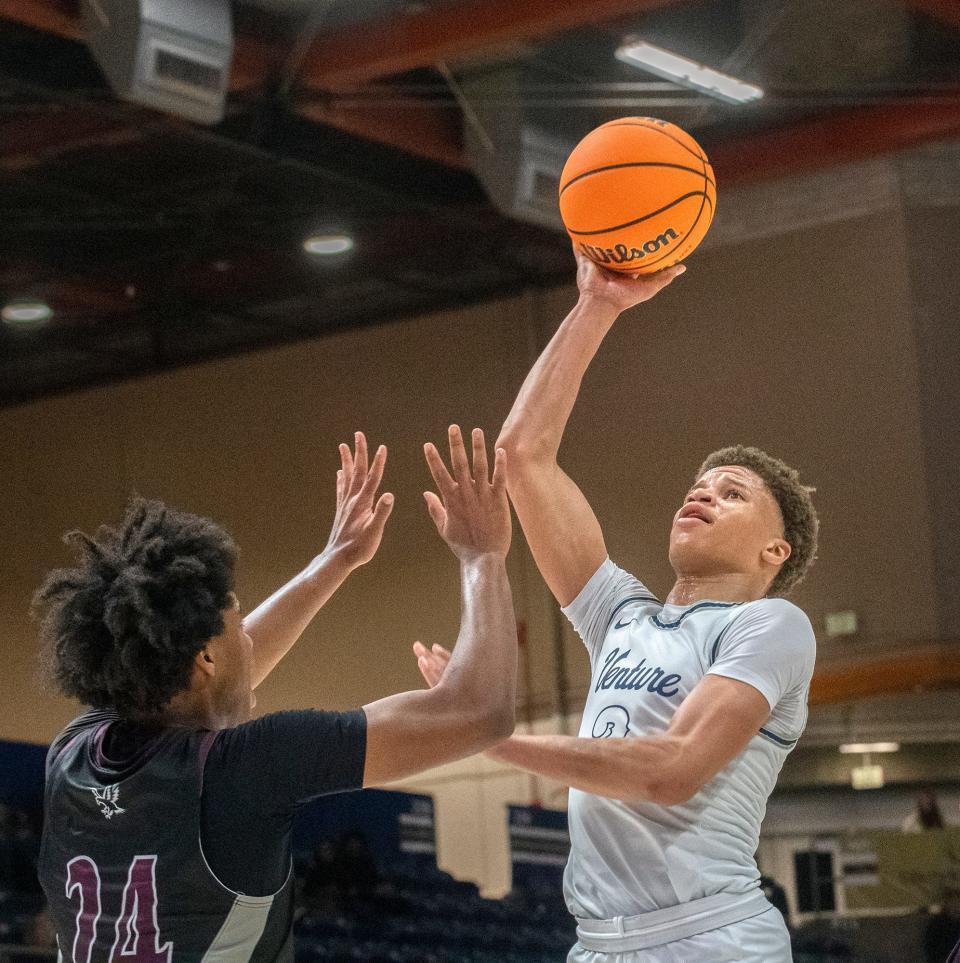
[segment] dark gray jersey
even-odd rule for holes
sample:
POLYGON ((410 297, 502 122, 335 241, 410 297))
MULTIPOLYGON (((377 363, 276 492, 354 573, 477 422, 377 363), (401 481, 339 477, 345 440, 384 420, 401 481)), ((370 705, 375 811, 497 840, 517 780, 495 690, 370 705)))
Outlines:
MULTIPOLYGON (((229 759, 238 775, 232 798, 224 793, 222 772, 217 779, 217 810, 229 810, 229 825, 235 825, 238 811, 255 814, 246 837, 255 832, 263 801, 262 779, 255 787, 242 777, 256 761, 238 756, 257 754, 266 778, 273 769, 310 772, 312 780, 275 781, 271 809, 290 810, 285 832, 269 827, 271 862, 289 861, 289 824, 297 802, 327 792, 359 787, 362 780, 364 740, 361 714, 284 713, 217 733, 172 727, 156 732, 120 763, 107 757, 104 748, 109 729, 119 721, 113 713, 91 712, 72 723, 52 745, 47 770, 44 833, 40 858, 40 875, 57 931, 62 960, 74 963, 118 963, 123 960, 152 963, 292 963, 293 884, 289 873, 272 894, 244 895, 220 881, 203 850, 204 826, 210 825, 209 799, 204 799, 204 769, 211 751, 221 767, 229 759), (351 760, 334 774, 327 765, 313 769, 301 750, 307 741, 319 758, 340 747, 324 746, 323 734, 343 719, 349 735, 351 760), (298 734, 300 761, 274 749, 284 742, 284 734, 298 734)), ((242 836, 232 841, 239 862, 248 848, 264 860, 264 839, 249 847, 242 836)))

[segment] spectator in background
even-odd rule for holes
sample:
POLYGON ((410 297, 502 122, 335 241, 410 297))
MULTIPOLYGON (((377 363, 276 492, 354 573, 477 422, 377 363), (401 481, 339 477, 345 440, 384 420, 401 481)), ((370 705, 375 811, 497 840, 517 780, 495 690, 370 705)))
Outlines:
POLYGON ((7 805, 0 803, 0 897, 15 890, 16 886, 15 851, 12 812, 7 805))
POLYGON ((337 914, 339 907, 339 892, 335 872, 335 844, 329 840, 322 840, 316 847, 304 873, 301 904, 307 912, 331 916, 337 914))
POLYGON ((351 831, 343 834, 336 847, 333 860, 333 873, 339 892, 344 895, 368 898, 373 895, 379 881, 379 871, 365 835, 358 831, 351 831))
POLYGON ((945 825, 940 810, 935 790, 929 787, 925 787, 918 793, 915 810, 908 815, 904 820, 901 828, 903 832, 920 832, 930 829, 943 829, 945 825))
POLYGON ((960 889, 950 886, 944 893, 941 903, 940 911, 929 918, 924 933, 924 960, 928 963, 943 963, 953 947, 952 963, 960 962, 960 947, 954 947, 960 937, 960 889))
POLYGON ((38 894, 40 890, 37 874, 37 860, 39 848, 39 841, 28 813, 0 803, 0 894, 16 894, 21 895, 38 894))

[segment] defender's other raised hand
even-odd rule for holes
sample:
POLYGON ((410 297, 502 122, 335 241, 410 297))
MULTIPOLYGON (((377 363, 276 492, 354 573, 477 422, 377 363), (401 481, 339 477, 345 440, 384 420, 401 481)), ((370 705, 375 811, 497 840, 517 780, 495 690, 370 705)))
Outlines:
POLYGON ((452 656, 451 652, 439 644, 434 644, 429 650, 419 640, 413 643, 413 650, 418 662, 418 667, 424 679, 431 688, 438 684, 452 656))
POLYGON ((577 283, 582 299, 606 302, 620 312, 651 299, 687 269, 683 265, 675 265, 653 274, 643 275, 631 275, 606 270, 587 258, 574 247, 577 264, 577 283))
POLYGON ((386 522, 392 510, 394 499, 392 493, 384 493, 377 499, 377 490, 381 482, 387 457, 387 448, 381 444, 369 464, 366 438, 362 432, 356 432, 354 453, 347 444, 339 444, 342 468, 337 472, 337 505, 335 517, 325 552, 335 554, 351 569, 366 563, 374 556, 380 544, 386 522))
POLYGON ((502 449, 497 450, 492 478, 490 478, 483 430, 476 428, 472 434, 472 473, 459 426, 453 425, 448 429, 452 474, 448 470, 435 446, 429 442, 424 445, 425 457, 439 494, 424 492, 428 510, 441 536, 461 562, 483 554, 506 556, 512 536, 510 513, 506 490, 506 452, 502 449))

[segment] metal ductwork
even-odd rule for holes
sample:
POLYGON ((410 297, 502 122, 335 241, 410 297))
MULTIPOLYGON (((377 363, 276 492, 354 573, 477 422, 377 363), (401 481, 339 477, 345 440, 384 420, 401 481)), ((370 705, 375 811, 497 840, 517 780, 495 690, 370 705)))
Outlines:
POLYGON ((460 85, 470 109, 470 116, 464 119, 464 148, 472 167, 495 206, 503 213, 519 220, 562 230, 558 201, 560 175, 568 155, 578 140, 574 136, 566 137, 533 120, 523 104, 523 67, 508 65, 474 72, 461 79, 460 85))
POLYGON ((214 124, 223 120, 233 51, 233 36, 230 0, 80 0, 88 46, 118 96, 198 123, 214 124))
POLYGON ((915 59, 915 35, 909 5, 897 0, 794 0, 785 5, 764 0, 740 0, 740 12, 744 34, 763 37, 763 44, 750 66, 750 76, 771 87, 791 91, 844 89, 895 80, 915 59))

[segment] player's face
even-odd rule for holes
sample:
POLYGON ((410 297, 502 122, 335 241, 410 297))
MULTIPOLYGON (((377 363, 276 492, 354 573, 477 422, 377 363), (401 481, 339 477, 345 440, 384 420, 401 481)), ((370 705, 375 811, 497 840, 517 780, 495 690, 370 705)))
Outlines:
POLYGON ((771 546, 787 547, 783 537, 783 522, 777 503, 761 478, 753 472, 740 466, 721 466, 704 474, 685 496, 683 504, 674 517, 670 540, 670 561, 677 575, 717 576, 731 574, 756 575, 767 574, 771 580, 777 569, 771 566, 771 546))
POLYGON ((239 603, 235 599, 235 604, 224 611, 224 632, 216 638, 217 648, 214 654, 216 669, 213 679, 213 697, 217 714, 229 725, 235 725, 250 719, 256 702, 252 687, 252 659, 253 643, 243 626, 239 603))

